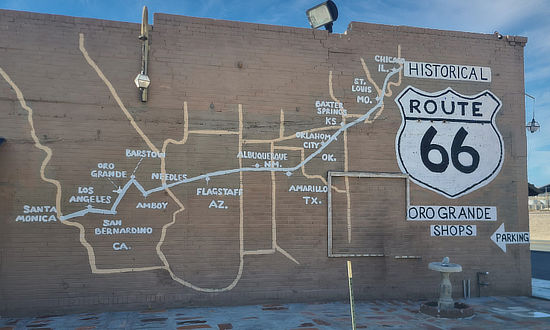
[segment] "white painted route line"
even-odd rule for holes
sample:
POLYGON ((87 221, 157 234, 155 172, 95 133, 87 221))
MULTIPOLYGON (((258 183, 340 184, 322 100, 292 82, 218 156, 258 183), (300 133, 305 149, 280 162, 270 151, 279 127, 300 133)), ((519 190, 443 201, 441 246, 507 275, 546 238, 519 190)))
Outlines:
MULTIPOLYGON (((384 94, 378 97, 378 103, 364 114, 353 121, 341 126, 337 131, 314 152, 297 165, 289 168, 257 168, 253 167, 239 168, 227 170, 221 170, 197 176, 172 183, 163 185, 146 191, 143 186, 136 180, 133 174, 130 179, 120 191, 118 196, 110 210, 99 209, 93 208, 89 208, 59 217, 61 222, 67 220, 77 217, 83 216, 88 213, 111 214, 116 214, 116 208, 123 197, 133 183, 145 198, 152 193, 161 191, 181 184, 188 183, 204 179, 210 179, 211 177, 243 172, 288 172, 290 176, 291 173, 299 169, 310 161, 325 149, 329 144, 337 139, 337 137, 347 129, 365 120, 375 111, 383 105, 384 94)), ((387 88, 388 80, 395 74, 402 70, 400 68, 393 68, 386 76, 382 89, 383 93, 387 88)))

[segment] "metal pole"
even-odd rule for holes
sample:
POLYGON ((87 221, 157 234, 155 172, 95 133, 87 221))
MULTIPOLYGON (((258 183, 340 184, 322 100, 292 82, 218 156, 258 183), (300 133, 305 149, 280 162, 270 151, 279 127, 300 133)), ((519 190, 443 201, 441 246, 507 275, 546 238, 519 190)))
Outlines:
POLYGON ((353 291, 352 286, 352 268, 351 261, 347 260, 348 280, 349 289, 350 305, 351 316, 352 326, 352 330, 356 330, 355 314, 354 307, 353 291))
MULTIPOLYGON (((147 76, 148 72, 148 60, 149 46, 149 42, 148 37, 149 39, 148 30, 149 30, 148 23, 148 11, 146 6, 143 7, 140 41, 142 39, 142 64, 141 73, 147 76)), ((147 88, 141 88, 141 101, 146 103, 147 99, 147 88)))
POLYGON ((550 208, 549 199, 548 190, 548 186, 545 187, 546 193, 546 202, 547 200, 546 207, 547 209, 550 208))

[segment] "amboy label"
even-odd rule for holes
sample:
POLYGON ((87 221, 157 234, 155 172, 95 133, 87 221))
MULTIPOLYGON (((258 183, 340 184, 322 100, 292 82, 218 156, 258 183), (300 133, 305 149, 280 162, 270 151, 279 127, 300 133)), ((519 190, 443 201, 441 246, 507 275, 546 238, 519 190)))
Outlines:
POLYGON ((495 116, 501 106, 500 100, 488 90, 473 96, 461 95, 450 88, 434 93, 427 92, 408 86, 394 99, 401 111, 402 123, 396 138, 396 152, 399 165, 403 173, 407 173, 415 183, 439 193, 449 198, 456 198, 484 186, 496 177, 502 166, 504 151, 502 138, 495 125, 495 116))

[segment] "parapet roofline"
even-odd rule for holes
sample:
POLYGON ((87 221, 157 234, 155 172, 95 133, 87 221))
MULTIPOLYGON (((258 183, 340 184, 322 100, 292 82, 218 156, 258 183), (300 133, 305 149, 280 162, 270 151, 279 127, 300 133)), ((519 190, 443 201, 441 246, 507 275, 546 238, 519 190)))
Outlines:
MULTIPOLYGON (((55 14, 33 12, 29 11, 21 11, 4 9, 0 9, 0 17, 6 17, 16 19, 22 19, 46 21, 61 23, 90 25, 123 28, 139 29, 141 23, 111 20, 105 19, 72 16, 55 14)), ((136 20, 139 19, 139 15, 136 15, 136 20)))
MULTIPOLYGON (((223 27, 228 28, 243 28, 255 30, 262 30, 280 32, 289 32, 307 35, 311 35, 312 31, 317 35, 329 35, 327 31, 307 28, 236 21, 188 16, 162 13, 153 13, 153 25, 158 21, 171 22, 170 26, 181 22, 203 24, 223 27)), ((405 26, 390 25, 371 23, 352 21, 345 32, 341 34, 335 33, 329 34, 334 36, 355 35, 377 31, 412 33, 434 35, 464 38, 469 38, 491 40, 498 40, 494 34, 490 34, 444 30, 405 26)), ((30 19, 31 20, 46 20, 54 22, 103 26, 130 28, 134 29, 139 27, 140 23, 109 20, 95 18, 79 17, 23 11, 0 9, 0 16, 6 17, 30 19)), ((503 40, 507 41, 514 45, 525 46, 529 38, 521 36, 503 36, 503 40)), ((136 21, 140 18, 136 13, 136 21)))
MULTIPOLYGON (((310 28, 266 24, 249 22, 218 19, 197 17, 183 15, 179 15, 163 13, 154 13, 154 22, 167 22, 166 25, 179 25, 179 23, 184 23, 188 24, 191 23, 223 27, 226 28, 235 28, 251 30, 260 30, 276 32, 289 32, 307 35, 311 35, 313 30, 315 33, 328 34, 328 31, 322 30, 317 30, 310 28)), ((342 35, 344 34, 332 33, 334 35, 342 35)))
MULTIPOLYGON (((405 33, 411 33, 432 35, 454 37, 474 39, 498 40, 494 33, 489 34, 483 33, 465 32, 453 30, 445 30, 426 28, 415 27, 400 25, 391 25, 371 23, 352 21, 348 26, 347 33, 366 33, 376 31, 398 32, 405 33)), ((506 36, 504 35, 502 40, 505 40, 509 42, 513 42, 521 46, 525 46, 529 38, 522 36, 506 36)))

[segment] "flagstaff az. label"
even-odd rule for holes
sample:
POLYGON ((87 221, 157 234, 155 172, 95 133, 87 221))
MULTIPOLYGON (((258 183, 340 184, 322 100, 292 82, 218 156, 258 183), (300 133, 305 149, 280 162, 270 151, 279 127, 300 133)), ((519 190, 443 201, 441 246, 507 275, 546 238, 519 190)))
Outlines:
POLYGON ((396 151, 398 163, 402 172, 408 174, 415 183, 439 193, 449 198, 458 198, 491 182, 498 174, 502 166, 504 153, 503 140, 496 126, 495 117, 501 106, 501 102, 494 94, 487 90, 473 96, 462 95, 449 88, 438 92, 430 93, 408 86, 394 99, 401 111, 402 123, 396 137, 396 151))

